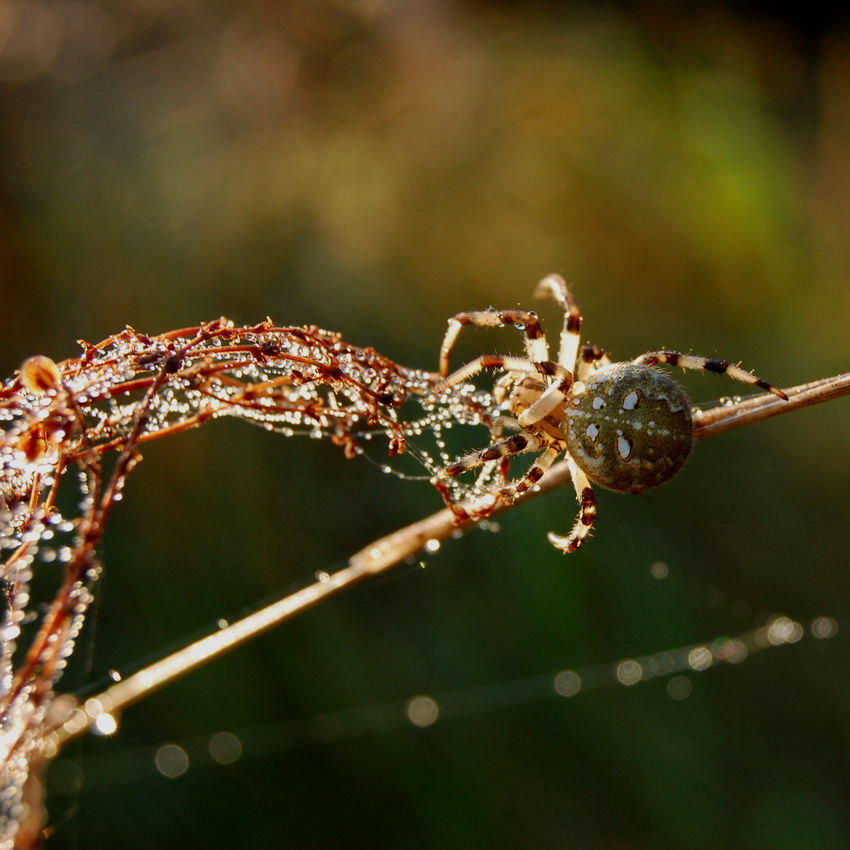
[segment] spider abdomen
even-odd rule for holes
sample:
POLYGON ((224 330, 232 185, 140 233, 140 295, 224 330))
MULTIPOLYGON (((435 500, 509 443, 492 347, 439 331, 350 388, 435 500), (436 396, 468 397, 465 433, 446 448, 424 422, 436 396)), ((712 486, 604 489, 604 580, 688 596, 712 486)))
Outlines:
POLYGON ((586 380, 574 383, 568 395, 564 412, 564 433, 569 452, 577 464, 591 480, 609 489, 636 494, 667 481, 684 465, 692 445, 692 420, 688 401, 681 387, 666 374, 650 367, 628 363, 617 363, 594 372, 586 380))

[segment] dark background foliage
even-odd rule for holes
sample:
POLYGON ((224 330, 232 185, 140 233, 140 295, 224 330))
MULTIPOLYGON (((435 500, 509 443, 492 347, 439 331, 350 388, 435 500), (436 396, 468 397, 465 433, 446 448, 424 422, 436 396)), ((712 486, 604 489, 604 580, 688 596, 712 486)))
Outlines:
MULTIPOLYGON (((585 337, 624 358, 662 347, 727 357, 784 386, 847 370, 850 303, 850 29, 839 18, 778 18, 765 4, 403 2, 396 0, 3 1, 0 5, 0 360, 5 375, 35 351, 61 359, 125 325, 153 333, 225 314, 239 322, 316 323, 409 365, 433 368, 447 316, 488 305, 533 307, 533 286, 543 274, 558 270, 572 282, 585 316, 585 337)), ((843 400, 709 440, 675 482, 641 499, 601 493, 597 534, 583 552, 565 559, 546 544, 545 531, 569 527, 576 505, 566 490, 510 512, 498 534, 474 531, 413 565, 350 591, 126 711, 116 736, 78 742, 53 766, 50 783, 51 847, 353 847, 844 848, 850 841, 846 634, 821 642, 807 634, 813 617, 847 615, 848 406, 843 400), (805 639, 734 665, 691 675, 687 699, 671 699, 667 680, 599 688, 567 700, 523 684, 528 677, 627 658, 746 631, 780 611, 807 627, 805 639), (408 697, 465 693, 466 709, 421 730, 403 720, 408 697), (190 753, 190 770, 175 780, 158 773, 153 756, 167 742, 190 753), (242 740, 242 758, 225 766, 204 755, 211 736, 224 730, 242 740)), ((273 594, 297 587, 376 537, 439 508, 429 485, 395 479, 323 442, 281 439, 238 422, 223 421, 150 445, 109 525, 98 608, 63 686, 83 688, 115 668, 125 671, 273 594)), ((457 357, 520 348, 516 334, 469 330, 457 357)), ((696 402, 733 394, 742 388, 698 374, 682 378, 696 402)), ((557 312, 539 307, 554 338, 557 312)))

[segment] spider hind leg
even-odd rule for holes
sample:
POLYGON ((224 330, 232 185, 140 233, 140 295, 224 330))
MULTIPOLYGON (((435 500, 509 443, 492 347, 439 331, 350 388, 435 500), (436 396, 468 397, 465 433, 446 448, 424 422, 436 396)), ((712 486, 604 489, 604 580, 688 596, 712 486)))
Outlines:
POLYGON ((484 500, 469 499, 460 502, 452 491, 449 481, 465 472, 499 460, 507 461, 515 455, 538 451, 546 446, 546 440, 533 434, 516 433, 483 449, 463 456, 440 471, 434 479, 434 483, 447 506, 451 509, 458 520, 477 519, 488 516, 498 504, 509 504, 519 495, 529 489, 540 479, 560 451, 550 445, 547 450, 522 477, 513 482, 509 482, 491 492, 491 497, 484 500))
POLYGON ((452 464, 444 468, 442 474, 448 477, 453 478, 464 472, 478 467, 488 462, 525 452, 537 450, 540 446, 539 440, 532 436, 518 433, 475 452, 463 456, 452 464))
POLYGON ((760 388, 770 392, 782 399, 787 401, 788 397, 783 391, 737 365, 724 360, 699 356, 683 354, 671 351, 646 352, 631 362, 636 365, 652 366, 662 362, 674 366, 679 366, 685 369, 708 371, 717 374, 725 374, 734 379, 760 388))

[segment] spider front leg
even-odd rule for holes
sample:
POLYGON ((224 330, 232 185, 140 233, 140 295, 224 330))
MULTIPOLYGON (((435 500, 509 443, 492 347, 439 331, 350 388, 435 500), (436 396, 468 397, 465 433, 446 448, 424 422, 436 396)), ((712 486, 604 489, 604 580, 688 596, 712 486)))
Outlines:
MULTIPOLYGON (((489 369, 497 370, 502 369, 507 372, 532 373, 539 371, 540 364, 521 358, 499 355, 482 355, 441 380, 435 387, 435 392, 439 394, 449 388, 465 381, 484 370, 489 369)), ((552 365, 557 367, 557 363, 552 365)))
POLYGON ((653 366, 659 363, 666 363, 673 366, 679 366, 685 369, 702 370, 718 374, 725 374, 734 379, 760 388, 770 392, 787 402, 788 398, 784 392, 769 383, 736 365, 723 360, 683 354, 670 351, 647 352, 631 362, 636 365, 653 366))
POLYGON ((552 532, 548 533, 547 538, 553 546, 565 554, 573 552, 579 549, 585 539, 591 532, 596 515, 596 500, 588 479, 584 472, 578 467, 571 457, 567 454, 567 461, 576 493, 579 503, 579 515, 575 524, 569 535, 559 535, 552 532))
POLYGON ((449 373, 449 361, 450 353, 463 325, 474 325, 484 327, 500 327, 504 325, 513 325, 524 331, 527 359, 536 363, 549 361, 548 346, 536 314, 517 310, 502 311, 490 310, 460 313, 448 321, 448 327, 440 350, 439 373, 445 378, 449 373))
POLYGON ((571 372, 575 370, 580 342, 580 333, 582 318, 579 308, 564 279, 560 275, 551 274, 541 280, 536 289, 535 296, 539 298, 550 297, 558 303, 564 311, 564 320, 560 338, 558 363, 571 372))

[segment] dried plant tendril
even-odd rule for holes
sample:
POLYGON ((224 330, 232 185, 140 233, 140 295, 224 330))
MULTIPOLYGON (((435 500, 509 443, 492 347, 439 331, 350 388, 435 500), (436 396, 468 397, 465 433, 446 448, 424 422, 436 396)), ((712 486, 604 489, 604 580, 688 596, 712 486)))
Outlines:
MULTIPOLYGON (((54 690, 82 627, 101 568, 98 551, 111 506, 121 498, 125 478, 139 461, 139 445, 223 416, 237 417, 280 434, 330 438, 349 457, 364 453, 363 446, 381 437, 391 457, 405 452, 408 438, 438 432, 451 422, 481 422, 489 417, 490 396, 467 386, 435 398, 436 374, 403 368, 372 349, 350 345, 339 334, 315 327, 276 326, 270 319, 253 326, 239 328, 225 318, 202 325, 150 337, 130 327, 95 345, 82 341, 82 355, 57 363, 41 354, 25 360, 16 376, 0 386, 0 575, 5 598, 0 655, 0 784, 7 791, 0 801, 0 820, 7 825, 0 833, 0 847, 9 842, 23 815, 21 807, 29 766, 39 755, 45 731, 54 721, 51 715, 54 690), (34 573, 46 564, 62 566, 60 583, 28 646, 20 645, 22 623, 38 610, 29 590, 34 573), (56 505, 58 491, 76 491, 76 510, 64 516, 56 505), (101 462, 108 452, 118 457, 107 476, 101 462), (399 421, 402 409, 412 417, 409 423, 399 421)), ((416 456, 433 472, 446 460, 424 451, 416 456)))

